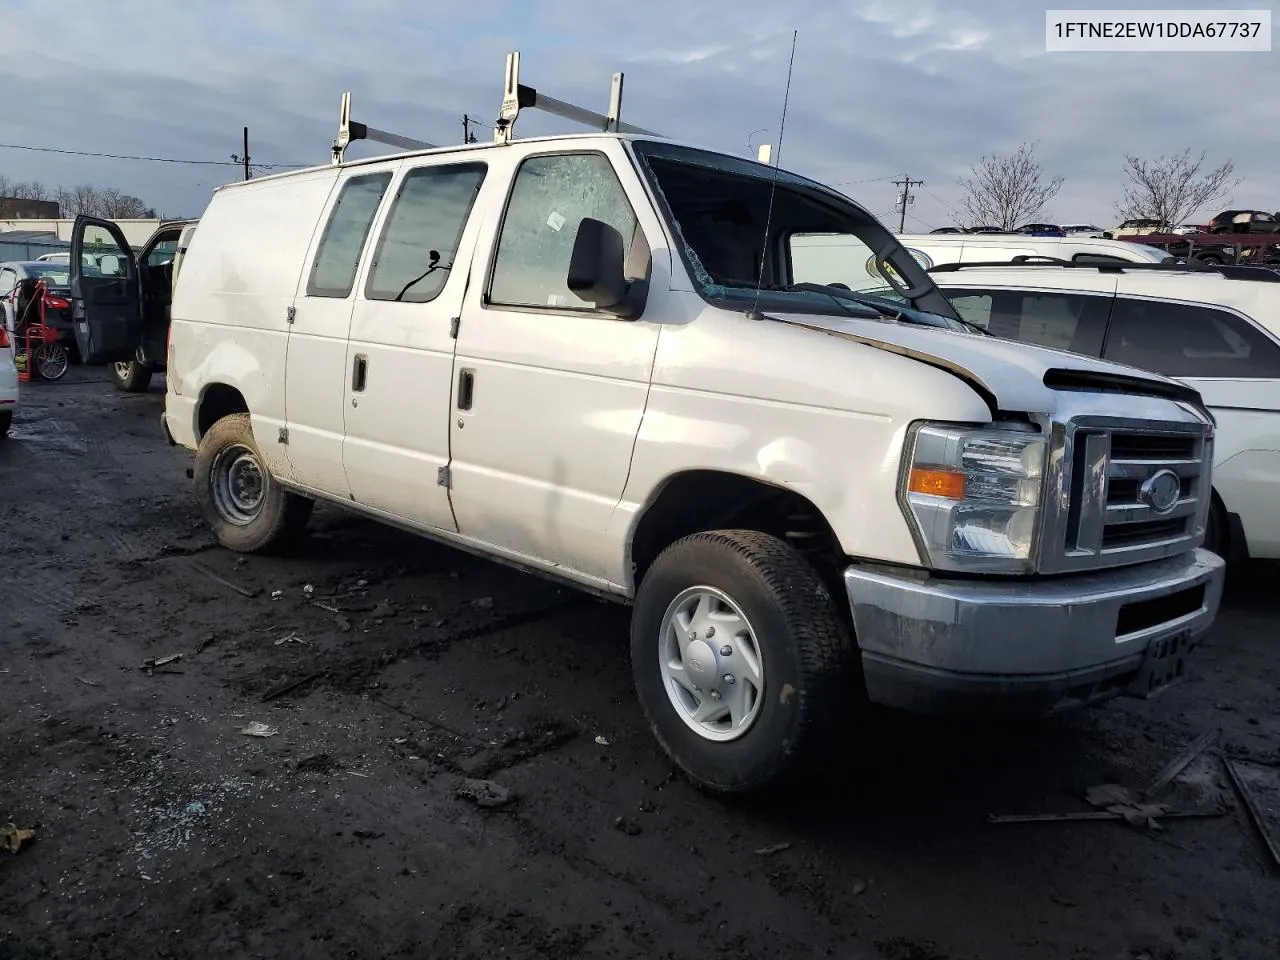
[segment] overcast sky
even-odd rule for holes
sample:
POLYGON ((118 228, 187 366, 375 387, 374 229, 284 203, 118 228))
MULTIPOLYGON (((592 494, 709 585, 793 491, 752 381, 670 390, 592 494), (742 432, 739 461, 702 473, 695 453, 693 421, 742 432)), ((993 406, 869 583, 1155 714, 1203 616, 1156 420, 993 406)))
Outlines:
MULTIPOLYGON (((1036 140, 1046 173, 1064 175, 1066 185, 1044 212, 1048 221, 1114 224, 1124 156, 1207 150, 1209 165, 1231 158, 1246 181, 1228 198, 1241 207, 1280 210, 1280 101, 1274 95, 1280 64, 1274 53, 1045 54, 1044 9, 1070 4, 1001 0, 628 0, 121 0, 4 0, 7 41, 0 61, 0 143, 229 163, 248 124, 252 160, 260 164, 326 163, 342 90, 352 90, 357 120, 437 143, 460 142, 464 112, 491 123, 500 105, 505 54, 520 49, 524 83, 604 112, 613 70, 626 71, 623 118, 676 138, 747 156, 762 142, 777 142, 792 29, 800 31, 781 165, 832 184, 888 218, 894 206, 894 176, 923 178, 907 227, 920 230, 955 222, 960 177, 982 153, 1013 151, 1021 141, 1036 140)), ((240 175, 235 168, 92 158, 0 148, 0 175, 67 186, 87 182, 135 193, 167 216, 200 214, 213 187, 240 175)), ((529 111, 516 128, 526 134, 581 129, 529 111)), ((1131 9, 1210 8, 1214 3, 1128 2, 1131 9)), ((1231 9, 1270 7, 1255 0, 1235 0, 1231 9)), ((385 149, 361 143, 352 156, 385 149)))

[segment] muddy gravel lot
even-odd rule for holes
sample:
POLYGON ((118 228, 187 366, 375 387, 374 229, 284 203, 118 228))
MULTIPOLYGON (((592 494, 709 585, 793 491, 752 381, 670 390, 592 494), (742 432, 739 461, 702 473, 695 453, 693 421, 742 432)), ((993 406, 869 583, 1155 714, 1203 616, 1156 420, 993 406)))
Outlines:
POLYGON ((36 831, 15 853, 0 850, 0 958, 376 958, 403 957, 946 958, 1267 958, 1280 956, 1280 875, 1224 771, 1223 757, 1246 760, 1261 793, 1280 760, 1280 601, 1275 567, 1256 565, 1233 579, 1225 609, 1189 680, 1152 701, 1123 700, 1042 725, 998 728, 880 715, 823 785, 783 801, 728 804, 702 796, 673 774, 645 727, 629 681, 626 610, 324 507, 317 510, 310 537, 286 557, 242 559, 216 547, 200 518, 185 473, 190 458, 161 439, 162 380, 140 397, 117 393, 99 368, 75 368, 63 383, 31 385, 11 439, 0 446, 0 823, 36 831), (1154 801, 1201 817, 1097 821, 990 823, 988 815, 1089 811, 1088 789, 1108 783, 1140 788, 1205 732, 1219 735, 1154 801))

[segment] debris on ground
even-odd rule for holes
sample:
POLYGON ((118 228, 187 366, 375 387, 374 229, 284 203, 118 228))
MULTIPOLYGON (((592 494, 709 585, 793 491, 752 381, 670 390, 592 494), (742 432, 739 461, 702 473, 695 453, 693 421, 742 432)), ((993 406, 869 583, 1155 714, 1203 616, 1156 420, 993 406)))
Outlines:
POLYGON ((789 842, 782 842, 763 847, 755 850, 755 854, 761 856, 770 856, 782 852, 791 848, 792 844, 789 842))
POLYGON ((1222 758, 1225 768, 1248 813, 1250 820, 1262 839, 1276 864, 1280 867, 1280 771, 1270 766, 1234 759, 1222 758))
POLYGON ((473 606, 479 609, 491 609, 494 605, 494 599, 491 597, 482 597, 473 601, 473 606))
POLYGON ((76 675, 75 679, 82 684, 93 687, 97 687, 101 686, 101 683, 82 677, 76 675))
POLYGON ((514 797, 509 789, 493 781, 473 779, 464 779, 457 789, 456 795, 461 798, 469 800, 483 808, 496 808, 504 806, 512 801, 514 797))
POLYGON ((303 588, 303 592, 305 596, 310 597, 314 594, 315 587, 311 584, 306 584, 303 588))
POLYGON ((19 852, 24 843, 34 839, 36 835, 35 830, 21 829, 12 823, 0 827, 0 850, 15 854, 19 852))
POLYGON ((273 601, 277 601, 283 598, 284 594, 284 590, 277 589, 272 591, 271 598, 273 601))
POLYGON ((642 831, 641 826, 635 821, 625 817, 620 816, 615 820, 613 825, 615 829, 629 836, 634 836, 639 835, 642 831))
POLYGON ((1157 773, 1153 780, 1137 794, 1126 785, 1113 783, 1095 785, 1085 792, 1084 799, 1096 810, 1084 812, 1001 815, 988 815, 988 823, 1012 823, 1092 821, 1111 821, 1122 820, 1134 826, 1152 830, 1161 830, 1161 819, 1206 818, 1226 815, 1227 808, 1220 798, 1211 799, 1207 805, 1196 804, 1194 809, 1179 810, 1166 803, 1152 803, 1150 799, 1170 785, 1200 757, 1217 736, 1216 730, 1202 735, 1157 773))
POLYGON ((177 653, 166 656, 157 658, 152 658, 144 661, 140 668, 145 671, 150 675, 156 670, 162 667, 180 660, 184 657, 182 653, 177 653))
POLYGON ((243 735, 262 738, 274 736, 279 732, 277 728, 261 722, 253 721, 248 724, 240 731, 243 735))
POLYGON ((609 740, 602 735, 598 735, 593 739, 595 739, 595 743, 601 746, 610 746, 609 740))
POLYGON ((1217 731, 1209 731, 1198 738, 1180 755, 1174 759, 1161 770, 1152 781, 1142 792, 1140 796, 1141 800, 1147 800, 1154 796, 1170 783, 1210 745, 1217 737, 1217 731))
POLYGON ((268 702, 293 692, 307 685, 328 675, 327 671, 318 671, 270 690, 262 698, 262 702, 268 702))
POLYGON ((261 591, 260 588, 247 588, 234 583, 221 576, 206 566, 196 561, 190 561, 190 567, 212 581, 248 599, 256 598, 261 591))
POLYGON ((289 644, 294 644, 306 646, 311 646, 312 644, 295 633, 291 633, 274 641, 274 646, 279 646, 289 644))

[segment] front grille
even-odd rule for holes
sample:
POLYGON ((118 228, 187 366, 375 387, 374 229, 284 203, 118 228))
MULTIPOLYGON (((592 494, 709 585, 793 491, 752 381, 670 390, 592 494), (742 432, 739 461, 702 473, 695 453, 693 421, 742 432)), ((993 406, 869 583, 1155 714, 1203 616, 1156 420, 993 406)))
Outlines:
POLYGON ((1092 417, 1068 423, 1053 431, 1058 471, 1049 476, 1051 507, 1046 522, 1040 567, 1043 572, 1092 569, 1129 564, 1168 556, 1191 549, 1202 538, 1211 481, 1212 444, 1201 421, 1160 422, 1106 421, 1110 418, 1092 417))

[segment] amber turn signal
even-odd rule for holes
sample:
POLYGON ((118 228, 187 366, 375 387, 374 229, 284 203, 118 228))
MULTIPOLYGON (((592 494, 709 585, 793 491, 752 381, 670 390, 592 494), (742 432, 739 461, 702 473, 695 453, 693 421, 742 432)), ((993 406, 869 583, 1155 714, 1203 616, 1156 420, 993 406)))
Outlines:
POLYGON ((945 469, 916 467, 911 470, 908 486, 910 492, 956 500, 962 500, 965 495, 965 474, 959 471, 945 469))

